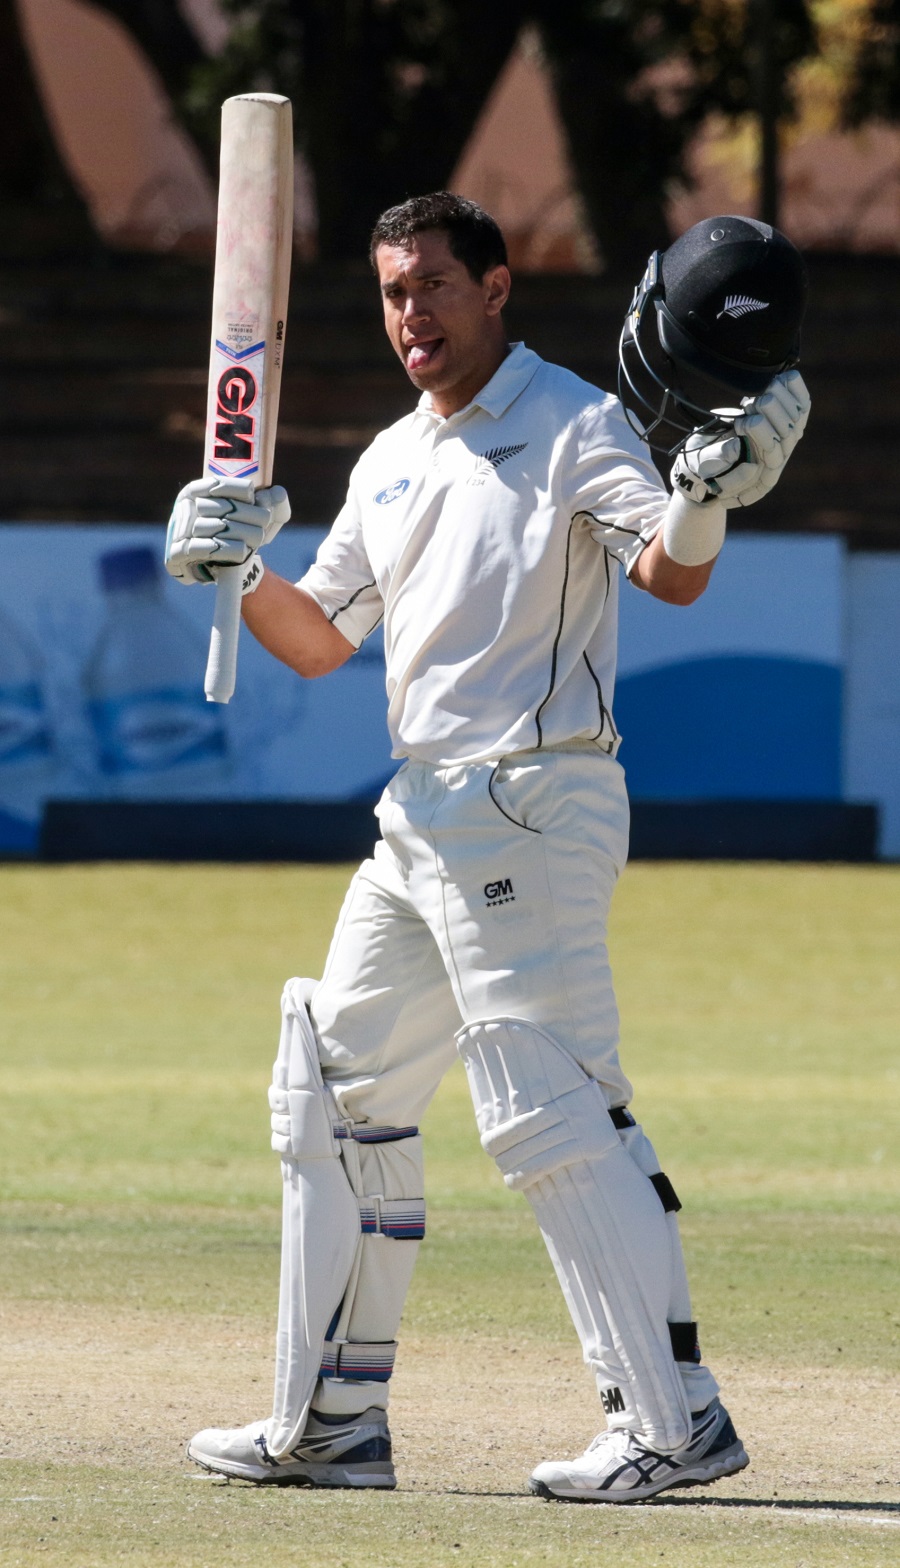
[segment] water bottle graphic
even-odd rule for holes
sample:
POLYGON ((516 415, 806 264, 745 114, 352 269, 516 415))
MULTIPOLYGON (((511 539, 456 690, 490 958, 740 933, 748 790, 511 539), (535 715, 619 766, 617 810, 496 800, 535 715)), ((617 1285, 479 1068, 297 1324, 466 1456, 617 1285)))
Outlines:
POLYGON ((43 691, 40 654, 21 630, 8 616, 0 614, 0 848, 25 851, 34 848, 43 800, 48 792, 55 767, 50 720, 43 691))
POLYGON ((163 599, 163 580, 153 550, 140 546, 110 550, 99 557, 100 576, 107 603, 107 619, 85 669, 84 687, 97 749, 98 765, 107 793, 116 797, 152 799, 213 797, 222 793, 231 772, 222 710, 206 702, 201 685, 206 653, 203 641, 163 599))

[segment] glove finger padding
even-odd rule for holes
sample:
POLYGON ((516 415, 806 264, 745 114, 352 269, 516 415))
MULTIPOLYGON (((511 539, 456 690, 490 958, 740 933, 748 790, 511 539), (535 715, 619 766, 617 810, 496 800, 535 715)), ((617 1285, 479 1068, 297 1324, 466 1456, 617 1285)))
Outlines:
POLYGON ((748 441, 739 433, 727 434, 696 431, 689 437, 684 449, 677 457, 671 476, 673 485, 691 500, 701 505, 716 498, 728 506, 732 494, 741 491, 756 480, 759 463, 748 441))
POLYGON ((253 544, 240 536, 232 537, 220 534, 216 540, 216 549, 214 561, 210 559, 209 539, 197 537, 187 540, 179 553, 180 562, 192 565, 208 565, 211 572, 223 566, 235 565, 242 566, 254 552, 253 544))
POLYGON ((726 508, 751 505, 770 491, 777 482, 792 451, 804 432, 810 409, 810 396, 798 371, 792 370, 773 379, 763 393, 743 400, 742 411, 733 421, 734 436, 729 438, 720 431, 696 430, 689 438, 671 470, 671 483, 689 499, 701 505, 717 498, 726 508), (741 452, 735 452, 734 439, 740 440, 741 452))
MULTIPOLYGON (((793 370, 775 378, 758 398, 743 400, 744 417, 762 413, 776 432, 781 443, 785 459, 789 456, 804 433, 811 406, 810 396, 799 371, 793 370)), ((735 429, 741 429, 741 420, 735 422, 735 429)))
POLYGON ((285 490, 279 486, 267 487, 255 493, 250 482, 215 478, 192 481, 179 492, 169 523, 165 551, 165 566, 171 575, 186 583, 214 581, 218 567, 244 566, 253 554, 274 537, 290 516, 290 506, 285 490))
POLYGON ((765 413, 757 412, 739 418, 735 422, 735 431, 746 439, 749 451, 753 453, 753 458, 768 468, 781 468, 785 460, 784 448, 778 431, 765 413))
POLYGON ((291 518, 291 507, 286 490, 281 486, 272 486, 258 490, 255 494, 255 505, 266 509, 269 514, 269 518, 266 528, 263 543, 268 544, 291 518))
POLYGON ((188 498, 200 499, 206 497, 225 497, 252 505, 254 500, 254 488, 252 480, 213 476, 208 476, 189 483, 182 488, 177 499, 188 498))
POLYGON ((776 396, 790 415, 802 434, 808 420, 811 407, 811 398, 801 374, 796 368, 775 378, 768 389, 776 396))
POLYGON ((700 445, 694 437, 689 438, 685 451, 685 459, 688 466, 701 480, 718 477, 729 472, 743 459, 745 450, 739 435, 731 435, 722 439, 711 441, 707 444, 700 445))

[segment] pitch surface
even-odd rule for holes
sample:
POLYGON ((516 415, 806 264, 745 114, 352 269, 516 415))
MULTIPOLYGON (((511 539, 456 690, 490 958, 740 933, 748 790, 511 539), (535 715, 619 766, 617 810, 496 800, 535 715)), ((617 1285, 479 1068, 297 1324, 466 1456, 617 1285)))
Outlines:
POLYGON ((2 985, 0 1151, 4 1231, 0 1315, 3 1397, 0 1418, 0 1563, 204 1568, 276 1555, 323 1568, 591 1565, 608 1549, 622 1562, 671 1568, 888 1565, 899 1553, 896 1238, 900 870, 893 868, 635 865, 614 901, 613 958, 623 1015, 624 1059, 639 1088, 635 1103, 683 1200, 686 1244, 704 1343, 753 1462, 737 1479, 627 1510, 557 1508, 526 1496, 523 1482, 536 1459, 581 1449, 599 1423, 593 1391, 526 1204, 508 1194, 478 1147, 463 1077, 450 1074, 426 1124, 430 1225, 406 1315, 392 1411, 400 1489, 387 1497, 271 1492, 193 1479, 182 1445, 197 1426, 246 1421, 268 1408, 278 1257, 278 1164, 268 1151, 266 1098, 283 978, 319 968, 347 876, 343 869, 187 867, 3 868, 0 875, 2 985))

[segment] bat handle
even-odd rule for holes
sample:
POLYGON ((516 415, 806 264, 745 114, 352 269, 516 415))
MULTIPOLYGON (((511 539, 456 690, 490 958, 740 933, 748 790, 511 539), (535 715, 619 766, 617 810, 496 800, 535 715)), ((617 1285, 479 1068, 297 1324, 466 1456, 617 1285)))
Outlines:
POLYGON ((207 701, 227 704, 235 689, 238 642, 241 616, 242 574, 240 568, 231 567, 220 570, 217 578, 215 608, 204 687, 207 701))

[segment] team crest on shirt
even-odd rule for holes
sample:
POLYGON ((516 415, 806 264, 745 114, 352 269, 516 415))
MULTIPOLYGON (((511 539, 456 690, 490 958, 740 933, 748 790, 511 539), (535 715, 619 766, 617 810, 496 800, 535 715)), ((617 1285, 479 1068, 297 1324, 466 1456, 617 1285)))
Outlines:
POLYGON ((374 498, 377 505, 388 505, 403 495, 410 485, 410 478, 404 477, 398 479, 377 493, 374 498))
POLYGON ((468 483, 472 485, 483 485, 486 479, 499 468, 501 464, 525 450, 528 442, 519 444, 497 447, 478 457, 477 464, 475 471, 469 478, 468 483))

